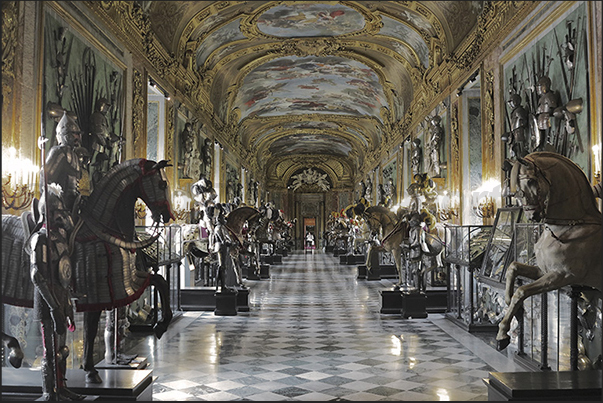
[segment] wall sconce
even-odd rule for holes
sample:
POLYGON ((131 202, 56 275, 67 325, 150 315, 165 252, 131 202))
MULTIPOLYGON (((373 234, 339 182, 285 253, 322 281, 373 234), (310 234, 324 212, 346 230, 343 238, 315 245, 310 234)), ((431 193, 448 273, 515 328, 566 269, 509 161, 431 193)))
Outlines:
POLYGON ((147 207, 145 203, 140 199, 137 199, 135 205, 135 213, 137 218, 140 219, 144 219, 147 215, 147 207))
POLYGON ((448 191, 444 191, 442 195, 438 195, 437 200, 437 216, 440 221, 446 221, 454 217, 458 217, 459 205, 459 201, 458 196, 449 197, 448 191))
POLYGON ((490 218, 494 217, 495 212, 496 208, 493 197, 487 196, 479 200, 478 206, 474 206, 474 210, 476 215, 481 218, 490 218))
POLYGON ((593 154, 594 158, 594 166, 595 164, 594 172, 593 176, 594 176, 595 185, 601 182, 601 146, 598 144, 592 147, 593 154))
POLYGON ((39 174, 39 168, 32 163, 30 159, 22 159, 17 156, 17 150, 13 147, 3 150, 2 193, 2 197, 3 207, 6 209, 21 210, 29 207, 34 197, 35 193, 34 189, 36 181, 36 175, 39 174))
POLYGON ((501 196, 501 187, 499 182, 493 179, 490 179, 482 184, 479 188, 472 192, 473 208, 476 215, 481 218, 490 218, 494 217, 496 210, 496 206, 495 199, 501 196))
POLYGON ((187 196, 184 192, 180 190, 176 190, 173 199, 174 200, 173 207, 173 212, 176 220, 181 222, 185 220, 190 212, 191 208, 190 207, 191 202, 191 198, 187 196))

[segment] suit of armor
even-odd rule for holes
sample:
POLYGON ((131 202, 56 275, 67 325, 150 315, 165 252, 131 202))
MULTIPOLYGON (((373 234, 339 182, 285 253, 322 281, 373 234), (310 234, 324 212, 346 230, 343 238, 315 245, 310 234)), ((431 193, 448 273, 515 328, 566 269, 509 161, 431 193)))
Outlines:
POLYGON ((71 392, 66 386, 66 359, 70 352, 66 344, 66 329, 75 330, 70 288, 72 271, 71 262, 69 255, 69 234, 73 227, 73 222, 61 198, 61 189, 56 185, 51 183, 48 187, 48 195, 43 195, 40 204, 41 214, 45 211, 44 203, 48 203, 48 216, 47 226, 34 233, 30 239, 30 270, 31 278, 35 288, 34 295, 34 311, 35 319, 40 321, 43 341, 42 376, 43 400, 82 400, 83 396, 71 392))
POLYGON ((82 177, 81 156, 76 152, 80 145, 80 136, 81 132, 78 125, 73 118, 65 112, 56 129, 57 145, 51 148, 45 160, 47 177, 45 182, 59 184, 63 191, 63 198, 66 208, 72 213, 79 197, 79 181, 82 177))
POLYGON ((535 151, 540 151, 544 150, 545 143, 550 130, 551 125, 550 120, 554 111, 558 105, 556 94, 550 90, 551 82, 550 78, 544 76, 537 82, 537 92, 539 95, 539 99, 536 114, 538 133, 536 133, 535 144, 536 144, 535 151))

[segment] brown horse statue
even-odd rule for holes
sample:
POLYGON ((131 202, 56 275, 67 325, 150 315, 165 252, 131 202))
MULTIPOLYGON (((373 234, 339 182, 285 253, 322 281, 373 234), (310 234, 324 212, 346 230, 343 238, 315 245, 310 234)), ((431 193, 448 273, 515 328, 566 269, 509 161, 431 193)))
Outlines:
POLYGON ((602 273, 602 215, 598 209, 591 185, 581 168, 569 159, 559 154, 548 152, 534 152, 515 162, 511 171, 510 184, 510 192, 519 200, 528 220, 544 223, 545 229, 534 247, 537 266, 512 262, 507 271, 505 297, 508 309, 500 323, 496 338, 499 351, 505 348, 510 344, 509 332, 511 319, 516 315, 524 300, 530 296, 558 289, 565 286, 576 285, 591 287, 601 291, 602 273), (516 276, 523 276, 535 281, 514 289, 516 276))

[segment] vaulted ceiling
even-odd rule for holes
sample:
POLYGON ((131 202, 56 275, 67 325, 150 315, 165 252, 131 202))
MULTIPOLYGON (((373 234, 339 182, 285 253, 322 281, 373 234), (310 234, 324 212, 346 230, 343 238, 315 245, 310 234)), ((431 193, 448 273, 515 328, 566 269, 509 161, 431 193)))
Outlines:
POLYGON ((401 121, 432 70, 450 55, 477 23, 483 1, 326 1, 322 2, 274 1, 235 2, 231 1, 144 1, 139 3, 150 24, 150 29, 173 58, 192 71, 198 79, 196 99, 204 101, 202 106, 211 117, 230 131, 230 139, 235 139, 254 166, 272 186, 284 187, 294 174, 306 168, 317 168, 327 174, 334 187, 351 187, 371 155, 375 154, 401 121))

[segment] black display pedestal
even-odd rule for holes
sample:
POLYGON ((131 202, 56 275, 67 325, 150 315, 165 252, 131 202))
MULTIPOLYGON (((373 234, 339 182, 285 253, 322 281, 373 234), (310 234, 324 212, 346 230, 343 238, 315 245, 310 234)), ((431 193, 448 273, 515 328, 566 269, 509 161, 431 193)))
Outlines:
POLYGON ((401 292, 402 304, 401 314, 403 318, 407 319, 410 318, 427 318, 426 303, 427 297, 425 293, 414 290, 410 290, 401 292))
POLYGON ((261 278, 258 273, 257 275, 255 272, 255 270, 253 270, 249 269, 247 272, 247 279, 250 280, 260 280, 261 278))
POLYGON ((365 256, 363 255, 347 254, 345 255, 340 255, 340 264, 348 265, 352 265, 364 263, 365 261, 365 256))
POLYGON ((446 313, 448 300, 447 302, 448 293, 446 288, 427 288, 426 292, 427 300, 426 311, 429 313, 446 313))
POLYGON ((114 363, 116 364, 107 363, 104 359, 94 366, 97 369, 132 369, 136 370, 141 369, 145 369, 148 365, 148 361, 146 357, 135 356, 130 362, 126 363, 114 363))
POLYGON ((237 311, 242 312, 248 312, 250 311, 249 302, 249 290, 250 289, 247 288, 243 289, 237 289, 238 293, 237 294, 237 301, 236 303, 237 307, 237 311))
POLYGON ((270 278, 269 269, 270 269, 270 265, 268 264, 261 264, 260 267, 260 273, 259 275, 261 279, 266 279, 270 278))
MULTIPOLYGON (((84 369, 67 369, 67 387, 73 392, 88 396, 87 400, 143 401, 152 401, 152 387, 154 380, 151 370, 97 369, 103 382, 99 384, 86 383, 84 369)), ((36 400, 42 395, 42 379, 40 370, 18 369, 2 367, 2 401, 36 400)))
POLYGON ((215 295, 216 291, 216 287, 201 287, 197 286, 195 287, 182 287, 180 291, 181 295, 181 309, 184 311, 213 311, 216 306, 216 300, 215 295))
POLYGON ((488 388, 488 401, 495 401, 602 401, 602 370, 586 370, 584 371, 549 371, 527 372, 490 372, 488 378, 482 379, 488 388))
POLYGON ((380 290, 381 296, 381 306, 380 313, 385 314, 400 314, 402 307, 402 296, 400 290, 380 290))
POLYGON ((236 291, 234 292, 215 292, 215 307, 214 314, 218 316, 237 316, 237 302, 238 292, 236 291))
POLYGON ((357 275, 357 279, 366 279, 367 273, 367 269, 365 264, 363 264, 357 266, 358 273, 357 275))
POLYGON ((379 266, 378 265, 373 267, 372 271, 367 268, 366 269, 366 280, 371 281, 377 281, 381 280, 381 270, 379 266))

